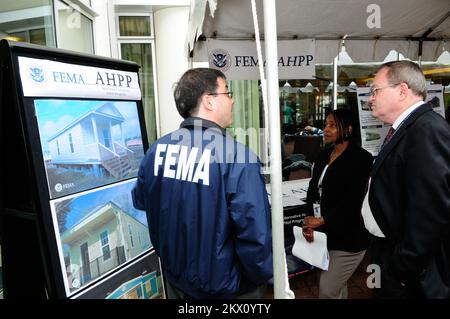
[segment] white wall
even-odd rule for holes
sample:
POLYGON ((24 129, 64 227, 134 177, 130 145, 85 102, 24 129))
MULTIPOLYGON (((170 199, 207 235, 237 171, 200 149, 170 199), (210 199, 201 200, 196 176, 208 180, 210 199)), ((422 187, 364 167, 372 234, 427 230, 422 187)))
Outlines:
POLYGON ((176 7, 160 9, 154 12, 155 39, 156 59, 156 65, 159 107, 160 128, 161 136, 179 128, 179 125, 183 119, 178 113, 173 97, 173 86, 188 68, 188 58, 185 49, 185 41, 187 32, 189 13, 189 7, 176 7))
MULTIPOLYGON (((112 7, 108 5, 108 0, 96 0, 91 2, 92 4, 92 9, 98 13, 99 15, 95 17, 93 24, 94 50, 96 55, 108 57, 112 57, 111 47, 110 30, 109 31, 110 25, 109 16, 115 14, 110 11, 112 7)), ((112 17, 112 21, 114 21, 114 17, 112 17)))

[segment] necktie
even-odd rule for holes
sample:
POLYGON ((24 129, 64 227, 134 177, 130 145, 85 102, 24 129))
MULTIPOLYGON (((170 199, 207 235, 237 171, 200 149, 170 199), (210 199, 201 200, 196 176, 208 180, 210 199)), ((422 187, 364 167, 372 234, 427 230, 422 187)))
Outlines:
POLYGON ((382 147, 383 147, 388 143, 395 131, 395 129, 391 126, 383 142, 382 147))

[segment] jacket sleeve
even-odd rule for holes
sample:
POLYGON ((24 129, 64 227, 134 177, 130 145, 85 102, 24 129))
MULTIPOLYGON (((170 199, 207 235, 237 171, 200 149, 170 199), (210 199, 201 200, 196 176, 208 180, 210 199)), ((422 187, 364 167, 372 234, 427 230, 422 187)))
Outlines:
POLYGON ((235 249, 240 263, 243 276, 248 280, 256 285, 260 285, 267 282, 273 276, 272 245, 272 233, 270 212, 267 194, 263 178, 260 173, 260 167, 259 163, 251 163, 249 164, 235 164, 233 170, 231 179, 233 180, 232 191, 229 195, 229 210, 235 236, 235 249))
POLYGON ((448 234, 450 223, 450 130, 446 123, 439 125, 430 121, 417 126, 410 130, 406 149, 404 178, 406 187, 405 208, 403 217, 405 222, 403 235, 399 243, 395 246, 390 265, 391 270, 399 280, 405 283, 411 280, 416 280, 426 269, 430 256, 435 255, 448 234))
POLYGON ((144 193, 145 193, 144 172, 144 167, 145 166, 141 165, 138 172, 138 175, 136 183, 133 189, 132 190, 132 196, 133 206, 137 209, 142 210, 146 210, 145 199, 144 193))

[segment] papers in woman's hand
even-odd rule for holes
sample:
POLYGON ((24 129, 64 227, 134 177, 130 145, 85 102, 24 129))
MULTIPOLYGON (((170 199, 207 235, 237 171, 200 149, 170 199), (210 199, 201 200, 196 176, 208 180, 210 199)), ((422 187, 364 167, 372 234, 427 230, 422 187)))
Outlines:
POLYGON ((314 231, 314 241, 310 243, 306 241, 302 233, 302 228, 294 225, 293 229, 295 240, 294 245, 292 249, 292 254, 296 257, 312 265, 324 270, 328 270, 329 262, 329 256, 327 248, 327 237, 325 233, 314 231))

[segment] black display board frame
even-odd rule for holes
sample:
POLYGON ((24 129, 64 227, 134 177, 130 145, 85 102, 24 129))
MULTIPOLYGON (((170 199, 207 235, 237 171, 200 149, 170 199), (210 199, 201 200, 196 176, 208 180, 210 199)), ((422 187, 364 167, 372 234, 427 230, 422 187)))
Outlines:
MULTIPOLYGON (((39 132, 33 101, 44 98, 24 96, 19 66, 19 57, 31 58, 76 65, 128 72, 138 73, 140 67, 133 62, 107 58, 29 44, 2 40, 0 44, 1 73, 0 94, 1 107, 0 118, 0 144, 4 152, 0 164, 0 218, 3 271, 4 298, 69 298, 66 290, 57 239, 57 233, 50 206, 51 198, 39 132)), ((136 101, 143 151, 146 152, 149 146, 147 136, 144 117, 142 99, 136 101)), ((68 95, 67 100, 92 100, 92 98, 75 97, 68 95)), ((130 260, 117 267, 117 271, 129 266, 130 260)), ((122 101, 116 96, 113 101, 122 101)), ((151 252, 153 248, 140 255, 151 252)), ((51 96, 43 99, 53 99, 51 96)), ((113 99, 103 99, 108 102, 113 99)))

